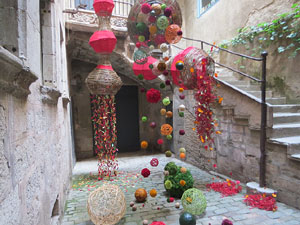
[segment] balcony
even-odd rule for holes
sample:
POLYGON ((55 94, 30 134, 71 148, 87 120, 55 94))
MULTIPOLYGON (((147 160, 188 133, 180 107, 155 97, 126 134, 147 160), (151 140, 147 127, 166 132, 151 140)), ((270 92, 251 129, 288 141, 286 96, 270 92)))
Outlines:
MULTIPOLYGON (((97 29, 98 25, 98 19, 93 9, 93 0, 71 0, 69 3, 69 8, 63 11, 67 14, 66 23, 66 27, 68 30, 88 32, 93 32, 97 29)), ((118 1, 114 1, 115 5, 114 9, 112 14, 111 21, 112 30, 117 33, 127 33, 127 18, 129 14, 131 8, 134 4, 136 0, 126 0, 118 1)))

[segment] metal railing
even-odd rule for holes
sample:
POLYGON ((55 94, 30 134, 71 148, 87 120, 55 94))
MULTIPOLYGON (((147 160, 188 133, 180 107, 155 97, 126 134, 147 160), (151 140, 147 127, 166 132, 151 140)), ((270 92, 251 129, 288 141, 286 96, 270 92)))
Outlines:
MULTIPOLYGON (((112 13, 113 16, 128 17, 130 11, 132 6, 133 6, 136 1, 137 0, 124 0, 118 1, 120 0, 114 0, 115 6, 112 13)), ((94 11, 93 10, 93 4, 94 0, 73 0, 75 3, 75 8, 80 7, 78 8, 83 8, 86 10, 94 11)))
MULTIPOLYGON (((242 54, 222 48, 204 41, 185 37, 183 37, 184 40, 199 42, 201 45, 201 49, 204 49, 204 44, 209 46, 228 53, 234 55, 238 56, 255 61, 258 61, 262 63, 262 73, 261 80, 248 74, 226 65, 216 62, 214 63, 220 66, 228 69, 250 79, 260 83, 261 85, 261 121, 260 144, 260 154, 261 152, 260 161, 260 176, 259 181, 260 187, 266 187, 266 143, 267 121, 267 115, 266 92, 266 69, 267 57, 268 53, 265 51, 262 52, 260 58, 250 56, 242 54)), ((183 49, 173 45, 173 46, 183 50, 183 49)))

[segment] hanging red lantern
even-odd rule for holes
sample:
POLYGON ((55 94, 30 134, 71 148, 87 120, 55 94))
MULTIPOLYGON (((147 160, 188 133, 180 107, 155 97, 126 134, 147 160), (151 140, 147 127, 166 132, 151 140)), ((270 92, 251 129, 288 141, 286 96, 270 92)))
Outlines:
POLYGON ((152 80, 157 78, 157 76, 153 74, 152 70, 149 66, 153 64, 158 60, 150 56, 148 56, 148 59, 146 63, 141 65, 136 63, 133 63, 133 70, 135 75, 138 76, 140 74, 142 74, 143 75, 145 80, 152 80))
POLYGON ((98 53, 105 54, 112 53, 116 45, 117 40, 113 32, 108 30, 99 30, 101 31, 96 31, 91 37, 89 41, 90 46, 94 49, 94 51, 98 53))
POLYGON ((105 16, 107 15, 111 15, 114 8, 114 4, 113 0, 94 0, 93 6, 95 11, 97 15, 105 16))

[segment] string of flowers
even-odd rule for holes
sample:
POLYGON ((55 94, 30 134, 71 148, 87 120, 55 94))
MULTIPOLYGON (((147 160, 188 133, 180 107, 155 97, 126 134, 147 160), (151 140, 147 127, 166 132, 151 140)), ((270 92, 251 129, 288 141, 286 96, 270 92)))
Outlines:
POLYGON ((252 208, 257 208, 262 209, 268 211, 276 211, 277 209, 276 201, 275 197, 271 196, 267 196, 264 194, 254 194, 252 195, 246 195, 244 201, 246 204, 247 205, 252 206, 252 208))
POLYGON ((197 85, 198 87, 195 93, 194 97, 197 103, 195 107, 195 116, 196 114, 195 123, 197 132, 202 143, 205 144, 205 149, 207 150, 209 146, 212 151, 211 145, 212 147, 213 141, 213 135, 215 130, 216 120, 214 119, 211 105, 216 101, 217 97, 214 92, 215 81, 212 76, 207 75, 207 58, 203 58, 201 63, 202 69, 197 69, 197 85))
POLYGON ((210 184, 207 184, 206 186, 208 190, 213 190, 222 194, 222 197, 225 197, 235 195, 240 192, 242 191, 242 186, 240 186, 240 181, 237 181, 235 182, 231 180, 227 179, 226 182, 214 182, 210 184))
POLYGON ((93 128, 94 132, 94 149, 98 157, 98 175, 100 179, 106 176, 110 177, 113 171, 116 171, 118 168, 118 163, 116 159, 116 155, 118 151, 116 144, 117 139, 116 128, 116 114, 114 96, 104 95, 91 95, 92 119, 93 128))

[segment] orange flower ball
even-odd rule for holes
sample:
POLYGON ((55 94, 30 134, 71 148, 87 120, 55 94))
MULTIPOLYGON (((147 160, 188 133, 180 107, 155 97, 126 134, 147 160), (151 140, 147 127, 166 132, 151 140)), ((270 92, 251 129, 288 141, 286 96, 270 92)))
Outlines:
POLYGON ((161 134, 167 136, 167 135, 171 135, 173 130, 173 127, 171 125, 167 124, 163 124, 161 127, 161 134))
POLYGON ((184 90, 184 88, 179 88, 179 92, 182 93, 184 90))
POLYGON ((160 112, 162 116, 166 115, 166 108, 165 110, 164 108, 160 110, 160 112))
POLYGON ((151 25, 150 27, 149 25, 149 31, 151 35, 153 35, 157 33, 157 27, 155 25, 151 25))
POLYGON ((150 193, 150 196, 154 198, 155 196, 156 198, 157 192, 155 189, 151 189, 153 190, 150 190, 149 195, 150 193))
POLYGON ((180 184, 181 186, 185 186, 186 182, 184 180, 180 180, 180 184))
POLYGON ((141 143, 141 147, 142 149, 146 149, 148 146, 148 142, 146 141, 142 141, 141 143))
POLYGON ((138 203, 139 202, 143 202, 145 201, 147 197, 147 193, 145 189, 141 188, 137 189, 135 193, 135 197, 138 203))
POLYGON ((185 159, 186 156, 185 153, 180 153, 180 155, 179 155, 181 159, 185 159))
POLYGON ((168 118, 172 118, 173 114, 172 111, 168 111, 166 114, 167 119, 168 118))

